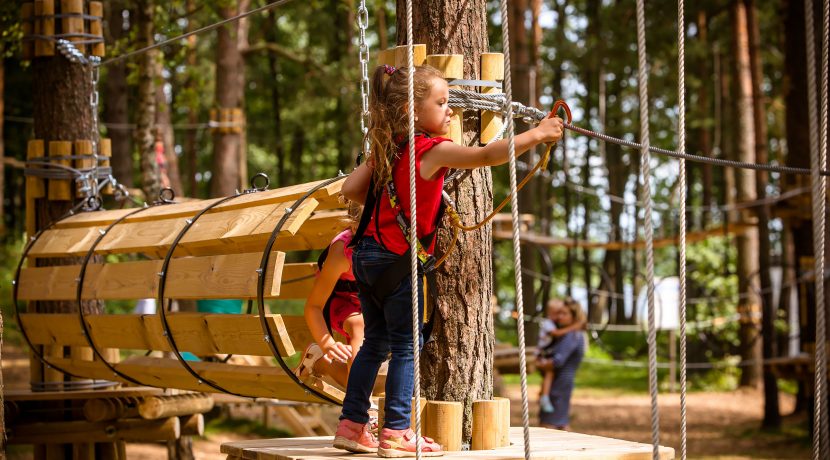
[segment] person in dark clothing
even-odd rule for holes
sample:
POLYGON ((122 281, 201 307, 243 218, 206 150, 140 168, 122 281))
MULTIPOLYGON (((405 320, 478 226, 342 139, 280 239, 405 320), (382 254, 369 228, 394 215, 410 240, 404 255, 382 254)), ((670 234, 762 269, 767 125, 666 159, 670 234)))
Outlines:
MULTIPOLYGON (((564 430, 569 430, 570 402, 574 386, 576 372, 584 357, 586 346, 585 334, 580 330, 574 330, 560 337, 553 346, 551 359, 546 360, 539 365, 540 370, 552 369, 555 373, 554 380, 548 395, 555 409, 554 412, 540 411, 540 423, 542 427, 564 430)), ((556 321, 557 326, 562 329, 566 328, 571 325, 580 323, 585 324, 585 316, 578 302, 569 299, 565 303, 565 308, 560 309, 556 321)))

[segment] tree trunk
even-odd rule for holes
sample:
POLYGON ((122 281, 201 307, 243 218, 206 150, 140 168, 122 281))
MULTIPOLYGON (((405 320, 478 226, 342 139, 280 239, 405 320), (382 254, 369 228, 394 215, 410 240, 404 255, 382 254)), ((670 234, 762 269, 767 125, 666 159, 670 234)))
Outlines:
POLYGON ((164 90, 165 86, 165 81, 163 75, 164 60, 160 58, 156 62, 156 69, 155 73, 162 83, 155 88, 155 98, 156 110, 155 119, 156 129, 163 145, 166 168, 166 172, 170 188, 172 188, 176 197, 184 196, 184 192, 180 174, 178 157, 175 151, 175 139, 170 110, 170 105, 164 90))
MULTIPOLYGON (((709 120, 710 115, 709 108, 709 94, 710 86, 706 84, 701 84, 698 93, 698 118, 704 121, 699 128, 698 140, 700 152, 703 156, 710 157, 712 153, 711 127, 705 120, 709 120)), ((701 171, 703 212, 701 218, 701 228, 706 229, 712 217, 710 209, 713 197, 712 190, 712 166, 708 164, 699 165, 701 171)), ((708 41, 708 22, 706 10, 701 8, 698 13, 697 25, 698 29, 698 37, 702 44, 702 48, 706 50, 708 41)), ((701 60, 700 74, 704 76, 704 82, 709 80, 709 56, 704 56, 701 60)))
MULTIPOLYGON (((53 57, 35 57, 31 63, 32 90, 31 94, 34 123, 34 138, 44 140, 46 147, 50 141, 73 141, 93 138, 93 128, 90 101, 92 86, 90 70, 87 66, 71 63, 57 51, 53 57)), ((45 198, 37 199, 33 208, 35 229, 40 230, 67 214, 75 203, 73 186, 72 198, 68 200, 49 200, 45 198)), ((72 301, 57 302, 31 302, 27 308, 29 312, 44 313, 66 313, 77 312, 77 304, 72 301)), ((55 380, 64 381, 66 375, 50 377, 43 364, 33 359, 30 370, 32 381, 55 380)), ((62 453, 71 448, 65 445, 52 445, 43 449, 36 449, 34 458, 63 458, 62 453)), ((39 259, 37 265, 42 266, 50 265, 81 264, 81 258, 64 258, 60 259, 39 259)), ((61 403, 57 407, 45 405, 43 409, 61 414, 72 408, 61 403)), ((83 308, 91 313, 100 312, 99 302, 84 302, 83 308)), ((53 350, 59 353, 65 352, 66 348, 53 350)), ((55 12, 61 14, 59 2, 55 12)), ((60 33, 60 28, 56 28, 56 33, 60 33)), ((59 421, 63 416, 57 415, 59 421)))
MULTIPOLYGON (((563 203, 565 210, 565 223, 566 235, 568 239, 576 238, 575 234, 571 229, 571 220, 573 213, 573 199, 571 191, 570 166, 568 155, 568 135, 566 131, 560 143, 562 147, 562 168, 564 175, 563 203)), ((565 32, 567 21, 565 13, 567 1, 560 2, 558 0, 554 2, 557 20, 554 39, 557 49, 564 47, 567 43, 565 32)), ((566 291, 569 298, 573 295, 575 257, 574 250, 570 246, 566 248, 565 260, 566 268, 566 291)), ((554 98, 561 97, 562 91, 562 83, 564 79, 564 70, 562 60, 556 60, 553 64, 553 76, 551 84, 554 98)), ((554 173, 554 163, 552 160, 549 164, 549 172, 554 173)), ((552 207, 544 206, 549 209, 552 207)))
MULTIPOLYGON (((601 323, 602 311, 598 302, 593 301, 596 297, 591 295, 592 286, 591 267, 591 249, 583 248, 582 252, 583 276, 588 298, 587 306, 589 323, 601 323)), ((595 87, 598 68, 598 52, 596 56, 589 60, 584 72, 585 92, 585 118, 590 119, 596 95, 595 87)), ((586 33, 588 40, 596 40, 596 46, 600 43, 598 35, 600 28, 599 0, 588 0, 586 7, 586 15, 588 22, 586 33)), ((591 198, 585 193, 583 201, 584 214, 581 238, 587 241, 589 236, 589 224, 591 220, 591 198)), ((591 148, 587 147, 585 151, 585 155, 581 178, 583 186, 588 186, 590 181, 590 166, 591 148)))
MULTIPOLYGON (((533 105, 530 99, 531 94, 530 59, 531 54, 528 31, 525 25, 525 18, 528 11, 528 0, 518 0, 511 3, 509 9, 509 22, 512 92, 513 100, 526 105, 533 105)), ((521 250, 522 272, 522 290, 524 309, 529 316, 525 323, 526 340, 530 343, 535 343, 538 338, 538 324, 536 320, 537 316, 544 313, 544 309, 538 307, 534 289, 535 279, 532 273, 537 271, 537 253, 532 246, 523 243, 521 250)), ((538 186, 538 181, 532 179, 519 193, 519 214, 526 214, 539 215, 535 205, 538 201, 539 194, 535 190, 538 186)), ((535 148, 521 160, 529 166, 518 170, 519 179, 530 170, 531 166, 539 159, 535 148)), ((527 130, 529 125, 517 119, 514 127, 517 134, 527 130)))
MULTIPOLYGON (((478 231, 461 234, 456 249, 438 272, 438 309, 435 314, 434 342, 425 345, 421 368, 423 396, 429 399, 460 401, 465 405, 464 437, 468 440, 471 434, 471 406, 474 399, 491 399, 493 384, 492 356, 494 344, 494 330, 490 306, 493 286, 492 247, 492 231, 489 225, 478 231)), ((482 0, 423 0, 413 12, 414 43, 426 43, 428 54, 464 53, 464 78, 479 79, 480 54, 488 50, 486 1, 482 0)), ((477 168, 453 193, 459 212, 466 222, 479 222, 492 208, 492 186, 490 168, 477 168)), ((465 142, 471 143, 478 138, 479 119, 476 111, 465 111, 463 121, 465 142)), ((398 1, 397 31, 406 30, 404 1, 398 1)), ((443 230, 439 234, 438 248, 448 248, 450 231, 443 230)), ((404 44, 405 34, 398 33, 398 44, 404 44)))
MULTIPOLYGON (((271 74, 269 80, 271 87, 272 113, 274 144, 274 153, 276 158, 277 172, 277 186, 280 187, 287 185, 286 181, 288 176, 289 163, 286 159, 286 154, 282 137, 281 105, 280 84, 278 78, 280 70, 278 56, 275 51, 268 51, 268 67, 271 74)), ((268 13, 270 27, 266 33, 269 41, 273 43, 278 43, 277 26, 278 14, 273 10, 268 13)))
MULTIPOLYGON (((244 64, 243 57, 238 46, 239 22, 234 22, 217 29, 215 92, 215 107, 221 109, 237 109, 241 108, 244 91, 244 64)), ((213 159, 211 185, 211 196, 217 197, 231 195, 240 188, 240 150, 242 138, 241 133, 229 132, 219 132, 223 130, 214 130, 213 137, 213 159)), ((235 16, 240 10, 236 7, 225 7, 221 9, 221 18, 225 19, 235 16)))
MULTIPOLYGON (((133 176, 134 168, 128 112, 128 95, 126 63, 120 62, 107 66, 104 94, 102 98, 104 107, 103 121, 112 125, 107 127, 107 135, 111 140, 112 157, 111 164, 113 175, 118 182, 128 187, 134 187, 133 176)), ((108 10, 107 35, 106 40, 109 46, 113 45, 124 37, 123 20, 124 4, 120 1, 113 1, 103 3, 108 10)))
MULTIPOLYGON (((198 148, 197 141, 197 130, 190 128, 185 131, 184 154, 186 159, 189 196, 194 197, 198 197, 198 183, 196 177, 198 170, 197 152, 198 148)), ((185 59, 188 67, 187 82, 186 87, 192 88, 195 83, 195 77, 194 73, 197 65, 197 35, 192 35, 187 37, 186 54, 185 59)), ((188 98, 188 124, 192 126, 197 124, 199 119, 199 103, 198 98, 188 98)), ((186 10, 188 13, 186 32, 191 32, 196 30, 195 19, 191 13, 196 8, 196 4, 195 0, 186 0, 186 10)))
MULTIPOLYGON (((137 58, 139 79, 138 98, 138 107, 136 119, 135 141, 141 161, 142 187, 147 202, 155 201, 161 187, 159 175, 159 166, 156 160, 155 145, 155 71, 156 49, 142 54, 137 58)), ((138 0, 136 3, 138 36, 137 41, 137 47, 148 46, 153 43, 153 16, 154 0, 138 0)))
MULTIPOLYGON (((4 193, 5 187, 5 170, 4 172, 5 162, 1 160, 5 159, 4 136, 4 121, 0 119, 0 237, 4 237, 6 232, 4 211, 5 207, 4 193)), ((0 114, 4 114, 4 88, 5 72, 3 59, 0 57, 0 114)), ((0 328, 0 333, 3 331, 0 328)))
MULTIPOLYGON (((786 165, 806 168, 810 168, 810 154, 808 111, 806 38, 803 32, 805 21, 804 1, 786 0, 783 4, 783 10, 785 29, 800 32, 785 34, 784 89, 785 87, 787 148, 789 153, 786 158, 786 165)), ((790 219, 786 222, 792 235, 794 251, 790 258, 795 266, 798 278, 812 271, 813 263, 803 264, 804 258, 811 258, 814 254, 811 217, 809 217, 810 204, 800 204, 803 214, 790 219)), ((815 344, 815 303, 813 283, 799 283, 800 339, 803 352, 806 344, 815 344)), ((800 384, 796 406, 796 410, 807 409, 809 414, 807 418, 811 428, 813 419, 813 400, 806 387, 813 387, 812 382, 806 382, 806 386, 800 384)), ((799 187, 810 187, 810 179, 805 176, 783 175, 782 180, 782 190, 789 190, 799 187)), ((820 4, 816 2, 815 18, 821 17, 819 9, 820 4)), ((820 62, 819 49, 816 49, 816 62, 820 62)), ((819 65, 815 71, 821 71, 819 65)))
MULTIPOLYGON (((751 361, 751 364, 741 367, 740 386, 758 387, 761 383, 762 363, 762 346, 759 335, 759 315, 761 311, 759 292, 758 274, 759 270, 757 254, 759 250, 758 241, 758 228, 753 228, 736 237, 737 259, 737 274, 739 282, 739 292, 742 296, 738 303, 738 310, 742 317, 740 325, 740 349, 742 361, 751 361)), ((736 130, 738 160, 745 162, 755 162, 755 125, 753 113, 753 99, 752 76, 750 61, 749 37, 744 4, 739 1, 735 1, 732 12, 736 67, 738 129, 736 130)), ((743 203, 756 199, 756 186, 755 173, 746 169, 735 170, 736 182, 736 202, 743 203)), ((739 218, 743 222, 750 222, 754 219, 749 210, 742 210, 739 218)))
MULTIPOLYGON (((750 43, 749 52, 753 99, 753 113, 755 137, 755 160, 759 163, 768 163, 768 149, 765 98, 762 91, 762 69, 759 24, 754 0, 744 0, 746 20, 748 26, 750 43)), ((770 241, 769 222, 769 205, 756 208, 758 221, 759 237, 758 255, 759 277, 761 292, 763 345, 762 346, 764 360, 775 357, 775 336, 774 321, 777 309, 772 300, 772 284, 770 276, 772 250, 770 241)), ((781 421, 778 399, 778 388, 776 378, 768 368, 763 368, 764 404, 764 414, 763 427, 768 428, 779 428, 781 421)), ((768 173, 759 170, 756 174, 756 194, 759 199, 766 198, 766 188, 768 181, 768 173)))

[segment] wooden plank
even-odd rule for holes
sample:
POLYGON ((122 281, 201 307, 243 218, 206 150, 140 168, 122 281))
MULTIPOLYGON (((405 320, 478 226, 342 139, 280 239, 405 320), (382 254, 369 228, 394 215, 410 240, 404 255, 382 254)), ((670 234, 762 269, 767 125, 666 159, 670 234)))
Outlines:
MULTIPOLYGON (((316 212, 307 220, 303 224, 299 232, 294 235, 280 235, 275 242, 274 249, 282 251, 295 251, 317 249, 322 249, 328 246, 333 238, 352 223, 345 210, 341 210, 329 211, 316 212)), ((248 251, 262 250, 263 246, 253 246, 243 243, 237 244, 241 250, 248 251)))
MULTIPOLYGON (((250 208, 206 215, 198 220, 177 247, 176 255, 212 255, 262 251, 274 225, 268 226, 270 222, 275 223, 284 213, 286 204, 269 204, 258 210, 250 208), (254 215, 262 218, 258 221, 249 217, 254 215)), ((145 253, 158 257, 164 255, 187 222, 182 218, 171 218, 157 221, 125 223, 115 226, 99 244, 96 248, 96 254, 145 253)), ((47 257, 84 256, 104 227, 79 227, 75 228, 53 229, 45 232, 35 243, 29 253, 29 257, 47 257)), ((297 232, 316 207, 316 200, 310 199, 291 214, 282 230, 281 235, 292 235, 297 232)))
MULTIPOLYGON (((297 384, 278 367, 272 366, 253 366, 208 362, 190 362, 191 367, 204 378, 212 381, 231 392, 250 397, 264 397, 303 402, 322 402, 319 398, 307 393, 305 389, 297 384)), ((147 385, 203 392, 214 392, 218 391, 204 383, 199 383, 176 359, 143 357, 134 357, 119 363, 116 368, 121 372, 147 385)), ((84 361, 63 358, 54 360, 56 364, 82 376, 98 379, 120 379, 102 364, 94 361, 84 361)), ((339 398, 342 392, 314 378, 312 385, 323 388, 339 398)))
MULTIPOLYGON (((262 256, 259 252, 216 256, 175 258, 169 263, 165 292, 166 298, 185 299, 217 299, 234 298, 247 299, 256 297, 257 281, 256 271, 260 265, 262 256)), ((117 263, 87 265, 82 299, 100 299, 105 300, 154 298, 158 296, 159 275, 162 265, 162 260, 145 260, 117 263)), ((22 270, 19 285, 19 300, 75 300, 80 265, 56 266, 26 268, 22 270)), ((275 252, 270 259, 265 282, 265 298, 274 298, 279 295, 283 264, 285 256, 284 252, 275 252)))
MULTIPOLYGON (((531 427, 530 432, 532 449, 531 460, 583 460, 588 459, 601 460, 650 460, 652 456, 652 445, 558 430, 531 427)), ((355 458, 353 454, 331 447, 331 436, 319 436, 317 437, 248 440, 223 443, 220 451, 232 458, 264 460, 347 460, 355 458)), ((464 451, 446 452, 442 458, 451 459, 524 460, 522 427, 515 427, 510 429, 511 446, 481 451, 464 451)), ((674 449, 660 446, 659 451, 659 459, 670 460, 674 458, 674 449)))
POLYGON ((7 401, 41 401, 64 400, 82 400, 87 399, 141 397, 159 395, 163 393, 160 389, 151 387, 124 387, 108 389, 85 390, 71 391, 41 391, 33 392, 29 389, 18 389, 6 387, 4 390, 4 399, 7 401))
MULTIPOLYGON (((180 312, 167 314, 168 322, 179 351, 189 351, 197 355, 229 354, 272 356, 270 348, 265 341, 259 317, 255 315, 233 314, 216 314, 180 312)), ((97 347, 142 350, 172 351, 168 341, 162 334, 163 330, 159 315, 118 314, 114 315, 90 315, 86 317, 90 333, 97 347)), ((34 345, 47 345, 56 344, 72 346, 83 346, 87 344, 77 313, 55 313, 43 314, 23 313, 20 320, 34 345)), ((268 327, 278 335, 277 348, 285 357, 294 354, 298 348, 309 343, 310 333, 304 323, 300 324, 301 316, 290 317, 287 324, 280 315, 268 315, 268 327), (296 348, 293 343, 293 337, 301 341, 296 348)))
MULTIPOLYGON (((322 181, 316 181, 272 190, 244 195, 226 202, 214 208, 206 214, 235 210, 271 204, 284 203, 292 203, 322 181)), ((135 222, 152 221, 173 218, 185 218, 193 216, 205 208, 223 198, 205 200, 192 200, 180 203, 158 206, 148 209, 128 218, 124 222, 135 222)), ((88 213, 81 213, 63 220, 55 228, 97 227, 108 225, 134 209, 120 209, 88 213)), ((343 182, 339 181, 320 189, 310 197, 319 200, 330 202, 337 199, 343 182)))

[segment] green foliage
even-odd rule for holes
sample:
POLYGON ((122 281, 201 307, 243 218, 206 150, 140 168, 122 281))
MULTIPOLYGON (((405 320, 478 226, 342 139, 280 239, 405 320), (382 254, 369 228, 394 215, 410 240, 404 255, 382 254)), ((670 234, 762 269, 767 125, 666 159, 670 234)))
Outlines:
POLYGON ((258 420, 235 418, 222 416, 208 419, 205 425, 205 438, 209 438, 214 435, 230 432, 245 436, 255 436, 258 438, 281 438, 293 436, 290 432, 277 428, 271 427, 267 427, 258 420))
MULTIPOLYGON (((2 335, 3 343, 16 347, 20 347, 25 343, 16 320, 16 313, 15 308, 12 303, 12 289, 15 272, 25 241, 23 238, 11 238, 0 244, 0 306, 2 307, 3 323, 2 335)), ((20 302, 20 308, 25 308, 24 302, 20 302)))
POLYGON ((20 19, 20 5, 16 2, 2 2, 0 5, 0 58, 10 58, 16 53, 20 46, 23 35, 22 25, 20 19))

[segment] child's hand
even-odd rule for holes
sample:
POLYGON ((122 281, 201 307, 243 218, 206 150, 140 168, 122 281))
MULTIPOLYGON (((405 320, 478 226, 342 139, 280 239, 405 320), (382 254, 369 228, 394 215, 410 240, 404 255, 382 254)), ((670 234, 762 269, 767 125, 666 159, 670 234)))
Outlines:
POLYGON ((557 116, 553 118, 547 118, 541 121, 535 129, 541 137, 540 142, 550 143, 557 142, 562 138, 563 132, 563 120, 557 116))
POLYGON ((352 357, 352 346, 339 342, 334 342, 334 344, 326 348, 324 351, 327 358, 332 361, 339 361, 345 363, 352 357))
POLYGON ((555 338, 559 338, 565 335, 570 331, 563 329, 558 328, 551 331, 550 332, 550 336, 554 337, 555 338))

